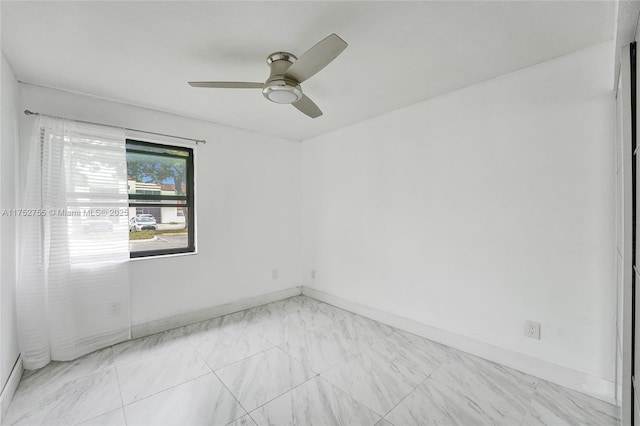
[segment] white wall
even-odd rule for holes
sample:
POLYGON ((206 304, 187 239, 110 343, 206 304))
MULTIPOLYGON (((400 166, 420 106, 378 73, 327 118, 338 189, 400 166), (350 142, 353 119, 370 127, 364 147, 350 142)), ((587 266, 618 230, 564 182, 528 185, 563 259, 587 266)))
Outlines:
MULTIPOLYGON (((138 325, 266 293, 300 285, 300 184, 299 180, 300 150, 299 143, 169 114, 26 84, 20 84, 21 110, 28 109, 39 112, 168 134, 205 139, 209 143, 197 146, 196 161, 197 255, 141 259, 131 262, 132 310, 132 325, 138 325), (280 278, 272 280, 272 271, 277 267, 280 278)), ((34 119, 21 115, 21 130, 34 119)))
POLYGON ((614 140, 613 46, 606 43, 374 118, 302 143, 304 273, 306 285, 336 296, 484 342, 614 382, 616 310, 614 268, 614 140), (523 320, 541 322, 541 341, 523 337, 523 320), (316 280, 310 279, 310 269, 316 270, 316 280))
MULTIPOLYGON (((16 264, 15 249, 15 217, 0 216, 0 390, 4 386, 19 355, 17 339, 15 303, 16 264)), ((16 174, 17 124, 18 84, 10 65, 2 52, 1 67, 1 86, 0 93, 1 111, 0 126, 1 130, 0 151, 0 210, 17 208, 15 200, 16 194, 15 188, 16 174)))

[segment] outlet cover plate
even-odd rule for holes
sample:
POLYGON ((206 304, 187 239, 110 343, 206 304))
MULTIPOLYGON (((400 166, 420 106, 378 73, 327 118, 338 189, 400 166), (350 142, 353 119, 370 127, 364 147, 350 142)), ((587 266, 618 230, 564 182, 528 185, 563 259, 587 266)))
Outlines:
POLYGON ((528 320, 526 320, 524 324, 524 336, 540 340, 540 323, 528 320))

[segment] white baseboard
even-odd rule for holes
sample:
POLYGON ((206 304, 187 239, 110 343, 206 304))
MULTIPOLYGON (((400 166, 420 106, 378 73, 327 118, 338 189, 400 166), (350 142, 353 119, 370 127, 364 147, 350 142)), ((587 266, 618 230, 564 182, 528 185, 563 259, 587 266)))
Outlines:
POLYGON ((229 314, 287 298, 302 294, 302 288, 298 286, 287 289, 268 293, 196 311, 177 315, 137 325, 133 325, 131 331, 131 336, 133 339, 150 335, 206 320, 229 314))
POLYGON ((622 384, 618 384, 616 398, 616 403, 620 408, 622 405, 622 384))
POLYGON ((543 379, 594 397, 616 405, 615 391, 617 386, 613 382, 543 360, 521 353, 476 340, 472 338, 437 328, 391 313, 373 308, 315 289, 303 286, 301 294, 349 311, 443 344, 543 379))
POLYGON ((6 414, 8 408, 13 398, 23 373, 23 366, 21 354, 15 363, 7 381, 0 393, 0 425, 4 424, 3 420, 6 414))

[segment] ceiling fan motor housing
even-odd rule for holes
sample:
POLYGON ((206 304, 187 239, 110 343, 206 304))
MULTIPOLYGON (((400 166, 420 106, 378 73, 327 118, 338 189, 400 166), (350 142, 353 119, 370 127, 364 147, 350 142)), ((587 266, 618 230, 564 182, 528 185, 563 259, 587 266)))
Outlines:
POLYGON ((277 52, 272 54, 266 59, 271 68, 271 72, 269 77, 265 83, 263 90, 263 95, 269 100, 276 103, 285 104, 295 103, 303 97, 303 94, 299 83, 293 79, 285 75, 286 71, 297 58, 292 54, 285 52, 277 52))

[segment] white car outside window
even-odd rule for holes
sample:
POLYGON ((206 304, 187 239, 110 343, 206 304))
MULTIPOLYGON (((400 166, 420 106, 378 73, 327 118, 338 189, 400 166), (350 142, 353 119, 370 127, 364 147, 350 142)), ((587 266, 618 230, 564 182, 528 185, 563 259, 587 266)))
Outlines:
POLYGON ((146 214, 142 214, 134 217, 130 219, 129 224, 129 230, 133 232, 141 231, 146 230, 157 230, 157 223, 155 219, 152 215, 146 214))

